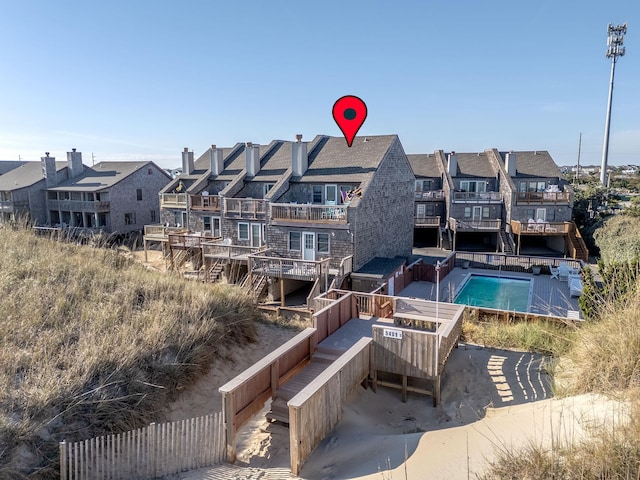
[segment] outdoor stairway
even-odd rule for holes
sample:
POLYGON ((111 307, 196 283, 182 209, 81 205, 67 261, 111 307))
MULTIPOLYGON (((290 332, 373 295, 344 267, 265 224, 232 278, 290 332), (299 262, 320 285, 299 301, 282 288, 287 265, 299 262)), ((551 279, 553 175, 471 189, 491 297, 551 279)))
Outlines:
POLYGON ((448 250, 451 250, 452 241, 450 231, 444 227, 440 227, 440 242, 441 248, 448 250))
POLYGON ((267 276, 258 274, 254 274, 250 276, 248 275, 243 278, 240 285, 242 289, 253 295, 254 299, 259 299, 262 295, 267 285, 267 276))
POLYGON ((266 418, 271 421, 276 421, 289 425, 289 410, 286 403, 316 378, 332 363, 344 352, 325 348, 319 346, 313 355, 312 361, 302 370, 278 389, 271 403, 271 410, 266 414, 266 418))
POLYGON ((588 262, 588 251, 586 245, 584 241, 577 231, 577 226, 576 229, 571 231, 567 235, 569 240, 571 244, 575 250, 575 258, 588 262))
POLYGON ((221 277, 224 266, 219 262, 214 262, 208 270, 206 274, 206 281, 211 282, 217 282, 221 277))
POLYGON ((502 247, 502 253, 509 255, 514 255, 514 243, 512 238, 510 234, 506 232, 503 226, 499 231, 500 238, 502 247))

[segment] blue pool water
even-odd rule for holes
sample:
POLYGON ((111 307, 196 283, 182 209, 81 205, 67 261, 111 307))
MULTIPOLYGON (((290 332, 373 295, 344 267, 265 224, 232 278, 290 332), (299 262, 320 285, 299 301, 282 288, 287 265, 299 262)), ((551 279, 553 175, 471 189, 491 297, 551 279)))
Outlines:
POLYGON ((527 279, 502 278, 491 276, 485 276, 472 274, 461 290, 456 296, 454 303, 506 310, 528 312, 531 282, 527 279))

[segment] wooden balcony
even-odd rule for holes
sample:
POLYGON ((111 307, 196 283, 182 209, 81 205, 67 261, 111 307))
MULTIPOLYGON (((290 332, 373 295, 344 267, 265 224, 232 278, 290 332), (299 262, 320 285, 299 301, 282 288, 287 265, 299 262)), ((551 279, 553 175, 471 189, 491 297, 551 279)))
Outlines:
POLYGON ((571 200, 570 192, 518 192, 516 195, 516 204, 563 204, 561 205, 569 204, 571 200))
POLYGON ((301 204, 271 204, 271 220, 276 222, 295 223, 315 223, 338 224, 347 224, 347 214, 348 210, 346 206, 321 205, 301 204))
POLYGON ((187 209, 187 194, 183 193, 178 194, 174 193, 166 193, 164 194, 160 194, 160 202, 161 208, 168 208, 187 209))
POLYGON ((250 270, 252 274, 261 275, 272 277, 298 280, 309 281, 314 281, 322 276, 326 276, 329 270, 329 258, 317 261, 313 261, 285 258, 255 255, 250 255, 250 270))
POLYGON ((168 235, 171 233, 186 233, 187 229, 175 227, 167 227, 163 225, 145 225, 144 230, 144 239, 152 241, 168 241, 168 235))
POLYGON ((414 216, 414 228, 436 228, 440 226, 440 216, 414 216))
POLYGON ((546 236, 553 235, 563 235, 572 232, 573 222, 535 222, 537 223, 521 222, 513 219, 510 224, 512 232, 515 235, 546 236))
POLYGON ((219 261, 227 261, 236 260, 244 262, 248 260, 249 255, 256 254, 267 249, 265 246, 255 247, 248 246, 232 245, 221 242, 202 242, 203 254, 206 258, 208 258, 219 261))
POLYGON ((191 210, 198 211, 205 211, 209 212, 220 213, 222 209, 222 201, 220 196, 216 195, 210 195, 206 196, 200 195, 190 195, 190 206, 191 210))
POLYGON ((89 201, 67 200, 47 200, 47 208, 50 210, 97 213, 102 212, 108 212, 110 208, 110 201, 89 201))
POLYGON ((168 240, 170 248, 179 249, 202 248, 205 243, 221 242, 223 237, 216 237, 209 235, 204 235, 199 233, 189 232, 170 232, 168 235, 168 240))
POLYGON ((28 209, 28 202, 24 201, 15 201, 9 200, 7 201, 0 201, 0 212, 13 213, 17 212, 21 210, 25 210, 28 209))
POLYGON ((452 231, 457 232, 491 231, 499 231, 501 226, 501 220, 497 219, 476 220, 468 219, 464 219, 462 220, 451 217, 449 220, 449 227, 452 231))
POLYGON ((224 216, 227 218, 254 219, 265 219, 265 207, 267 203, 265 200, 261 199, 237 198, 224 198, 224 216))
POLYGON ((434 191, 415 191, 415 200, 428 201, 441 201, 445 199, 445 195, 444 191, 440 190, 434 191))
POLYGON ((452 200, 455 203, 500 203, 503 201, 503 197, 502 193, 498 192, 454 192, 452 200))

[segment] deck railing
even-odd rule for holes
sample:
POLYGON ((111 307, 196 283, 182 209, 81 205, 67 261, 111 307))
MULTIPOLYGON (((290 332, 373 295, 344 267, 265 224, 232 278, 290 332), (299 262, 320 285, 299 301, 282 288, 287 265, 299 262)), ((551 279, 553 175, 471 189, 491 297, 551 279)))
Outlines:
POLYGON ((518 192, 516 195, 516 204, 531 204, 529 203, 537 204, 541 203, 546 204, 567 204, 570 202, 571 198, 570 192, 518 192))
POLYGON ((501 224, 501 220, 497 219, 487 220, 478 220, 466 219, 462 220, 451 217, 449 220, 449 227, 453 232, 462 231, 496 231, 500 230, 501 224))
POLYGON ((265 250, 265 246, 256 247, 236 245, 229 245, 222 242, 208 243, 210 242, 203 242, 202 245, 204 256, 219 259, 247 259, 249 255, 256 254, 265 250))
POLYGON ((445 194, 443 190, 436 190, 432 191, 415 191, 415 199, 418 200, 427 200, 427 201, 431 200, 436 201, 445 199, 445 194))
POLYGON ((523 222, 512 219, 511 224, 512 233, 515 235, 529 235, 552 234, 566 234, 572 232, 572 222, 523 222))
POLYGON ((455 266, 460 267, 481 268, 485 269, 515 271, 523 272, 530 271, 533 265, 552 267, 558 267, 562 264, 566 264, 570 268, 581 268, 585 264, 580 260, 565 258, 556 258, 529 256, 515 256, 496 253, 496 254, 465 252, 457 251, 455 259, 455 266))
POLYGON ((165 193, 160 195, 160 200, 161 208, 171 208, 186 209, 187 205, 187 194, 183 193, 175 194, 177 193, 165 193))
POLYGON ((201 247, 205 244, 222 241, 222 237, 219 237, 190 232, 170 232, 168 235, 169 245, 172 247, 197 248, 201 247))
POLYGON ((10 201, 0 201, 0 211, 9 212, 14 212, 21 209, 28 209, 28 202, 24 201, 14 201, 8 200, 10 201))
POLYGON ((502 193, 498 192, 454 192, 453 195, 453 199, 452 199, 454 203, 499 203, 503 201, 503 197, 502 193))
POLYGON ((144 225, 144 238, 151 240, 155 239, 164 240, 168 239, 168 235, 171 233, 185 233, 188 231, 181 227, 168 227, 164 225, 144 225))
POLYGON ((93 213, 109 211, 110 205, 110 201, 90 201, 68 200, 47 200, 47 208, 50 210, 71 211, 78 212, 91 212, 93 213))
POLYGON ((348 208, 345 206, 321 205, 301 204, 271 204, 270 209, 271 221, 310 223, 322 223, 347 224, 347 216, 348 208))
POLYGON ((249 256, 250 266, 250 271, 255 274, 266 275, 272 277, 312 281, 323 276, 327 275, 329 267, 329 258, 317 261, 299 260, 287 258, 274 257, 255 255, 249 256))
POLYGON ((265 208, 267 201, 260 199, 238 198, 224 198, 224 216, 230 218, 255 219, 263 219, 265 216, 265 208))
POLYGON ((414 218, 414 226, 419 227, 438 227, 440 224, 440 216, 420 216, 416 215, 414 218))
POLYGON ((200 195, 190 195, 190 207, 192 210, 201 211, 221 212, 222 207, 222 203, 220 195, 210 195, 206 196, 200 195))

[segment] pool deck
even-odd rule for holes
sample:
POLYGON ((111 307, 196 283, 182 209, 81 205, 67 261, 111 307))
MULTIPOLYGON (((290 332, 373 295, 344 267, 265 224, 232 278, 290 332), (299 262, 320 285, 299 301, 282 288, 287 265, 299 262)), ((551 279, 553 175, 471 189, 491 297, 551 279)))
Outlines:
MULTIPOLYGON (((578 297, 571 297, 568 284, 557 279, 552 279, 550 275, 534 275, 527 273, 509 272, 499 274, 504 277, 533 280, 533 289, 530 308, 530 313, 567 318, 569 311, 579 311, 578 297)), ((454 296, 459 285, 465 280, 466 276, 472 273, 482 275, 499 276, 498 271, 472 268, 466 269, 456 268, 440 281, 440 300, 446 302, 453 302, 454 296)), ((429 282, 414 282, 395 295, 400 296, 421 298, 429 300, 436 300, 436 284, 429 282)))

